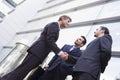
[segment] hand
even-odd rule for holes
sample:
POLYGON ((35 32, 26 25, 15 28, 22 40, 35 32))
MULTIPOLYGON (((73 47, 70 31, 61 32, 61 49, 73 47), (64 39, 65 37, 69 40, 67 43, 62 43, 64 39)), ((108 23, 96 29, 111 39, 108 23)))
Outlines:
POLYGON ((60 56, 63 60, 68 60, 68 53, 67 52, 63 52, 60 56))
POLYGON ((48 70, 49 65, 45 65, 43 69, 46 71, 47 70, 48 70))

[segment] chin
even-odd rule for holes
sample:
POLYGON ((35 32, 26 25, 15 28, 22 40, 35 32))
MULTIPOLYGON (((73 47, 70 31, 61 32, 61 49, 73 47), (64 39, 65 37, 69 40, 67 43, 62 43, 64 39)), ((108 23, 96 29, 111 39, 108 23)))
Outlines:
POLYGON ((78 43, 74 42, 75 45, 78 45, 76 44, 78 43))

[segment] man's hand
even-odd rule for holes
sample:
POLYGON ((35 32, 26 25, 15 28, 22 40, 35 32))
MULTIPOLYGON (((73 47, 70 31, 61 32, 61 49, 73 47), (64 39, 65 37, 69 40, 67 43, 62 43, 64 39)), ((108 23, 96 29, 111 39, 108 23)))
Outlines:
POLYGON ((46 70, 44 71, 48 70, 49 65, 45 65, 46 66, 42 69, 46 70))
POLYGON ((61 53, 60 57, 64 60, 68 60, 68 53, 66 52, 62 52, 64 53, 61 53))

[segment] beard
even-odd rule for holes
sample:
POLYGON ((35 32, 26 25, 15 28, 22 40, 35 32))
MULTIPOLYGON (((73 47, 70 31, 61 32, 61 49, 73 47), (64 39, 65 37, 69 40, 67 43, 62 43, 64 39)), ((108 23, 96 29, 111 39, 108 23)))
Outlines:
POLYGON ((80 46, 76 43, 78 42, 74 42, 75 45, 78 46, 80 46))
POLYGON ((98 34, 94 33, 94 37, 97 37, 97 35, 98 34))
POLYGON ((95 34, 94 37, 97 37, 95 34))

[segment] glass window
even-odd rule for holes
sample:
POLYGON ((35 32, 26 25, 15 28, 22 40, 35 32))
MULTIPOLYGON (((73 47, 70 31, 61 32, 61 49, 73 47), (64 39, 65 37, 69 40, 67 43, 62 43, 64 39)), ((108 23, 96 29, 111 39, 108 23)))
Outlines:
POLYGON ((19 4, 24 1, 26 0, 8 0, 11 1, 18 5, 19 4))
POLYGON ((12 10, 11 7, 7 6, 5 3, 1 2, 0 3, 0 10, 3 14, 7 15, 9 11, 10 12, 12 10))
POLYGON ((3 2, 7 2, 8 3, 13 7, 15 7, 19 4, 25 0, 3 0, 3 2))
POLYGON ((0 10, 0 18, 4 18, 5 16, 0 10))
POLYGON ((104 6, 103 11, 102 9, 100 16, 99 14, 99 18, 104 18, 108 17, 119 16, 120 14, 119 15, 120 11, 120 5, 119 7, 120 3, 120 0, 113 0, 113 1, 106 4, 104 6))
POLYGON ((4 0, 7 2, 12 6, 15 7, 18 5, 12 0, 4 0))
POLYGON ((0 3, 0 22, 2 22, 3 18, 11 12, 12 12, 17 5, 26 0, 1 0, 0 3))

